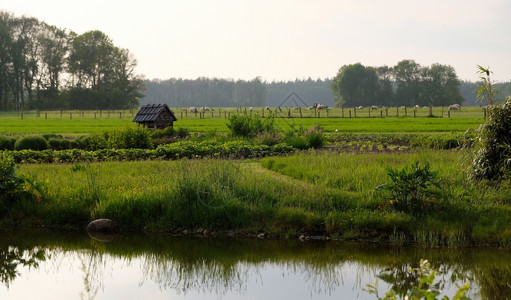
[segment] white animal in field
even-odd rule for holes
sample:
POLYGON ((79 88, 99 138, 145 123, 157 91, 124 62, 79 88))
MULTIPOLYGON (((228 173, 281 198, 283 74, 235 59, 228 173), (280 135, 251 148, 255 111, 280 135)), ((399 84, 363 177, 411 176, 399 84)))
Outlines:
POLYGON ((416 110, 417 109, 420 109, 420 106, 419 105, 415 105, 416 110))
POLYGON ((326 109, 325 110, 329 108, 327 105, 322 104, 318 104, 317 107, 318 110, 326 109))
POLYGON ((309 105, 308 110, 314 110, 314 106, 310 106, 309 105))
POLYGON ((372 107, 371 105, 371 110, 379 109, 379 107, 375 105, 373 105, 372 107))
POLYGON ((253 107, 249 107, 249 111, 252 112, 254 108, 253 107))
POLYGON ((454 104, 452 105, 451 105, 447 108, 450 110, 461 110, 461 106, 458 104, 454 104))
POLYGON ((359 106, 355 108, 358 109, 360 109, 358 110, 365 108, 363 106, 359 106))
POLYGON ((198 111, 199 110, 195 107, 191 107, 190 106, 189 111, 193 113, 197 113, 198 111))

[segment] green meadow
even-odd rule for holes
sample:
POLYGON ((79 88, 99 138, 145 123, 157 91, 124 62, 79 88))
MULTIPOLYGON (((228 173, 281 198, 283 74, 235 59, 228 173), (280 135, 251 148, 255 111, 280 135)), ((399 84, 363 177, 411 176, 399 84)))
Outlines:
MULTIPOLYGON (((325 116, 276 115, 275 124, 280 135, 309 129, 318 125, 324 130, 327 143, 323 148, 288 152, 284 155, 242 160, 190 154, 186 159, 170 156, 146 155, 144 151, 156 154, 167 148, 142 150, 128 162, 129 156, 121 156, 120 161, 98 160, 66 160, 74 163, 32 163, 38 159, 23 160, 17 174, 31 179, 26 186, 37 185, 36 198, 23 199, 1 207, 2 226, 81 228, 95 218, 111 218, 125 231, 158 231, 178 233, 208 230, 213 235, 255 236, 261 233, 280 238, 296 238, 300 236, 317 236, 346 240, 369 240, 395 244, 411 243, 430 246, 495 245, 507 247, 511 245, 511 185, 508 180, 496 185, 470 182, 466 177, 468 151, 453 148, 461 142, 465 131, 476 128, 485 120, 479 108, 465 108, 460 112, 435 117, 419 116, 368 116, 346 117, 346 110, 333 109, 325 116), (424 190, 410 190, 415 196, 413 209, 396 205, 400 196, 407 201, 409 195, 379 188, 392 181, 390 170, 408 170, 416 162, 431 169, 424 190)), ((132 112, 77 112, 17 114, 0 114, 0 134, 18 136, 40 133, 56 133, 66 136, 80 136, 138 126, 132 122, 132 112)), ((244 110, 232 108, 198 115, 177 109, 175 128, 186 128, 191 134, 187 151, 196 151, 202 141, 235 145, 235 137, 229 137, 226 115, 237 113, 245 114, 244 110)), ((46 151, 46 155, 81 155, 88 150, 46 151)), ((262 107, 251 113, 268 113, 262 107)), ((245 154, 240 157, 260 157, 245 154)), ((100 154, 91 152, 90 158, 100 154)), ((285 113, 297 113, 290 109, 285 113)))
MULTIPOLYGON (((421 114, 414 117, 410 113, 405 117, 403 111, 398 117, 393 109, 389 109, 390 116, 380 117, 380 113, 374 112, 369 117, 369 110, 359 111, 356 116, 348 117, 346 108, 343 117, 341 109, 335 108, 330 111, 327 118, 325 111, 319 111, 319 116, 305 109, 301 116, 294 110, 290 110, 290 118, 286 112, 274 112, 277 127, 283 132, 300 126, 307 129, 317 125, 321 126, 325 132, 382 133, 394 133, 463 132, 470 128, 475 129, 485 120, 481 108, 473 107, 454 112, 448 117, 446 111, 442 112, 439 108, 435 108, 434 117, 427 117, 427 109, 421 109, 421 114)), ((132 121, 135 111, 115 111, 107 112, 103 111, 100 116, 99 111, 69 111, 61 113, 57 111, 36 113, 32 111, 20 114, 14 113, 0 113, 0 133, 17 135, 39 133, 57 133, 66 136, 73 136, 113 130, 129 126, 137 126, 132 121)), ((174 113, 178 119, 173 126, 177 129, 182 127, 194 132, 228 133, 226 124, 228 116, 237 113, 242 114, 263 115, 267 116, 269 112, 261 108, 255 108, 251 114, 244 109, 228 108, 218 108, 214 111, 201 114, 195 114, 174 109, 174 113)))

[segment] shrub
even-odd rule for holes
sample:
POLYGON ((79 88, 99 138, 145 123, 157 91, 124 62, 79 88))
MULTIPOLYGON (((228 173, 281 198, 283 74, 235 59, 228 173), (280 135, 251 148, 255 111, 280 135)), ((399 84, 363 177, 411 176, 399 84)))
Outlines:
POLYGON ((326 141, 326 137, 323 133, 323 129, 319 126, 315 126, 310 129, 305 132, 304 131, 304 136, 307 142, 307 146, 310 148, 319 148, 325 145, 326 141))
POLYGON ((48 141, 50 148, 54 150, 64 150, 73 148, 72 145, 71 140, 59 138, 50 138, 48 141))
POLYGON ((272 115, 265 118, 262 118, 257 115, 250 115, 242 116, 244 115, 235 114, 230 117, 227 123, 227 126, 233 136, 248 137, 255 137, 258 133, 265 132, 274 132, 276 131, 274 123, 274 119, 272 115))
POLYGON ((45 150, 49 148, 49 146, 48 141, 41 136, 27 136, 21 138, 17 140, 14 146, 15 151, 16 150, 45 150))
POLYGON ((308 148, 308 144, 307 141, 304 136, 291 136, 286 138, 285 143, 289 146, 293 147, 297 149, 306 149, 308 148))
POLYGON ((418 211, 423 208, 423 200, 430 195, 429 187, 434 186, 438 187, 437 176, 438 176, 436 171, 431 171, 430 168, 429 162, 426 162, 423 167, 417 160, 412 165, 405 167, 401 170, 397 170, 389 168, 387 170, 387 174, 390 178, 391 182, 378 186, 375 190, 386 190, 391 192, 391 202, 397 209, 413 213, 418 211))
POLYGON ((474 180, 499 180, 505 178, 511 174, 511 97, 508 97, 505 102, 500 105, 488 106, 488 119, 478 130, 475 140, 475 145, 471 167, 469 169, 469 177, 474 180))
POLYGON ((0 150, 14 150, 14 145, 16 141, 16 140, 17 139, 8 137, 2 136, 0 136, 0 150))
POLYGON ((141 127, 134 128, 130 127, 125 128, 120 130, 116 130, 112 132, 108 135, 107 144, 108 148, 117 149, 127 149, 132 148, 143 149, 147 149, 151 148, 150 138, 148 129, 141 127))

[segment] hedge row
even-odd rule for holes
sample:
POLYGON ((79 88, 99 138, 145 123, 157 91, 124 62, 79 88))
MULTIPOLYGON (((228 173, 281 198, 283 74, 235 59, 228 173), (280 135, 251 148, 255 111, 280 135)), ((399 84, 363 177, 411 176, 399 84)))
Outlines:
POLYGON ((296 148, 283 144, 279 144, 271 146, 263 145, 253 145, 244 141, 232 141, 221 144, 209 141, 200 142, 186 141, 181 141, 171 144, 163 145, 159 146, 155 149, 104 149, 93 151, 88 151, 76 149, 64 150, 57 151, 53 150, 36 151, 32 150, 10 151, 6 151, 12 156, 16 163, 67 163, 84 162, 107 161, 126 161, 135 160, 158 159, 172 160, 182 158, 195 158, 212 157, 237 159, 252 158, 258 158, 268 156, 288 154, 294 152, 296 148))

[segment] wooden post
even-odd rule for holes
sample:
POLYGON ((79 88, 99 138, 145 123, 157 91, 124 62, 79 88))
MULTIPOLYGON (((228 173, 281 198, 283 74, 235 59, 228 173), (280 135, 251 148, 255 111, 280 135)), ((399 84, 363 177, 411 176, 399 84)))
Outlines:
POLYGON ((396 107, 397 117, 399 117, 399 107, 396 107))
POLYGON ((70 115, 70 121, 72 118, 72 113, 68 114, 70 115))
POLYGON ((303 118, 301 107, 299 107, 299 110, 300 118, 303 118))
POLYGON ((60 112, 60 116, 62 119, 62 117, 63 112, 61 108, 60 112))
POLYGON ((344 109, 342 106, 341 111, 341 117, 344 118, 344 109))
POLYGON ((449 119, 450 117, 450 110, 447 111, 448 117, 449 119))
POLYGON ((371 116, 371 108, 369 108, 368 113, 369 119, 371 116))
POLYGON ((320 118, 320 111, 318 111, 318 113, 317 117, 320 118))
POLYGON ((384 111, 380 110, 380 117, 383 118, 383 112, 384 111))
POLYGON ((413 117, 416 118, 416 109, 414 109, 413 117))
POLYGON ((262 116, 264 119, 264 108, 262 108, 262 116))
POLYGON ((329 118, 329 110, 328 109, 326 110, 327 118, 329 118))
POLYGON ((45 113, 45 118, 47 121, 47 113, 45 113))
POLYGON ((354 112, 354 116, 356 119, 356 108, 355 107, 353 108, 354 112))
POLYGON ((485 108, 483 108, 483 115, 485 120, 486 120, 487 114, 487 109, 485 108))
POLYGON ((21 119, 23 119, 23 113, 20 114, 21 119))
POLYGON ((351 110, 349 110, 349 117, 351 120, 351 110))
POLYGON ((386 113, 386 117, 388 117, 388 107, 385 108, 386 113))
POLYGON ((94 119, 96 119, 96 114, 98 113, 94 112, 94 119))
POLYGON ((405 108, 405 117, 407 117, 407 107, 405 106, 404 110, 405 108))

